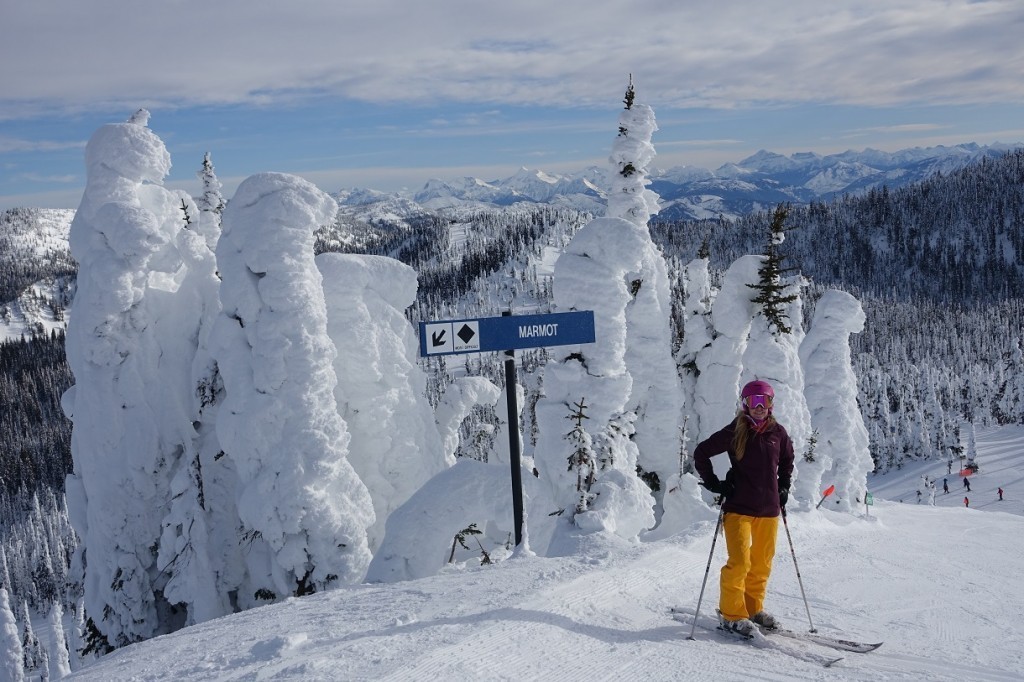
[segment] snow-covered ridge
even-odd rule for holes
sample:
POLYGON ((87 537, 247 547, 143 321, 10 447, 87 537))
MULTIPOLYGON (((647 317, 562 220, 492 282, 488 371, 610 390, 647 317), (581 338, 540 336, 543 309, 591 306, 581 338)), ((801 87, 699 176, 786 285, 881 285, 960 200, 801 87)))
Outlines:
POLYGON ((69 209, 45 209, 27 208, 8 211, 0 217, 0 244, 10 256, 35 257, 45 257, 55 254, 65 254, 68 250, 68 239, 70 224, 76 211, 69 209))
MULTIPOLYGON (((675 167, 662 170, 652 169, 649 176, 653 188, 661 198, 660 218, 693 219, 722 216, 733 219, 757 209, 784 201, 799 204, 846 193, 857 194, 884 183, 893 188, 919 181, 938 172, 949 172, 987 157, 996 157, 1023 145, 998 143, 988 146, 966 143, 952 146, 918 147, 890 153, 872 149, 825 155, 805 151, 787 156, 763 150, 736 163, 726 164, 714 170, 690 166, 675 167)), ((609 180, 606 169, 593 167, 563 175, 523 167, 509 178, 489 180, 468 177, 452 180, 431 179, 417 192, 392 194, 370 190, 345 189, 334 195, 341 205, 369 210, 371 206, 398 206, 385 211, 397 214, 413 205, 430 211, 465 206, 506 206, 519 202, 552 203, 589 211, 604 203, 609 180)))
POLYGON ((74 278, 71 274, 75 268, 68 244, 69 230, 75 211, 63 209, 41 209, 27 208, 11 210, 0 214, 0 268, 7 273, 29 270, 42 277, 37 281, 25 281, 25 274, 5 274, 0 289, 0 340, 62 328, 64 324, 62 310, 69 300, 74 278))

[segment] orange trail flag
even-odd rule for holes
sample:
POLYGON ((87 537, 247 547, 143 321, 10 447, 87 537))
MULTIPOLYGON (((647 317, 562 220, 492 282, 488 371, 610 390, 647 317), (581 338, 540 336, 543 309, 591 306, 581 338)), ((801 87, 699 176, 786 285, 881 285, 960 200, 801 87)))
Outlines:
POLYGON ((835 485, 830 485, 823 493, 822 498, 816 506, 816 508, 819 508, 826 498, 833 493, 835 489, 835 485))

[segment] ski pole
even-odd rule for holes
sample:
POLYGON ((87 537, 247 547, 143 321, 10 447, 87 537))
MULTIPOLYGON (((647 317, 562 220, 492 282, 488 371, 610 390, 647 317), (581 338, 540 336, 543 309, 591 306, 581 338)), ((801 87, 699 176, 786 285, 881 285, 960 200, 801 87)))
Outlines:
MULTIPOLYGON (((708 577, 717 538, 723 521, 724 508, 719 512, 710 552, 694 617, 694 620, 688 640, 694 640, 694 634, 708 577)), ((721 502, 724 503, 724 497, 721 502)))
POLYGON ((810 624, 810 632, 813 633, 817 632, 812 620, 808 602, 804 588, 796 557, 793 543, 788 526, 787 514, 784 506, 781 511, 785 529, 791 552, 798 581, 810 624))

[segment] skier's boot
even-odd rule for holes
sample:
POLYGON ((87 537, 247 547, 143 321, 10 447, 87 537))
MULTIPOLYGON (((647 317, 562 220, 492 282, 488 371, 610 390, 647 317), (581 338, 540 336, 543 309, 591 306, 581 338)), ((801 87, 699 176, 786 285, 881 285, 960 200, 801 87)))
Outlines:
POLYGON ((766 630, 774 630, 779 629, 780 625, 779 621, 772 615, 762 610, 753 615, 750 620, 757 625, 766 630))
POLYGON ((719 617, 721 626, 723 630, 748 638, 753 637, 756 626, 748 619, 729 620, 720 614, 719 617))

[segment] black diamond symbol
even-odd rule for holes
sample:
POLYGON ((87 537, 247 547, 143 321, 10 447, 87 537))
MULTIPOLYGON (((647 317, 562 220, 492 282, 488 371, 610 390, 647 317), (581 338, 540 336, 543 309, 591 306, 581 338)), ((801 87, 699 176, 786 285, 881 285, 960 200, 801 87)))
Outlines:
POLYGON ((462 343, 468 344, 474 337, 476 333, 474 331, 468 324, 464 324, 457 333, 457 336, 464 342, 462 343))

